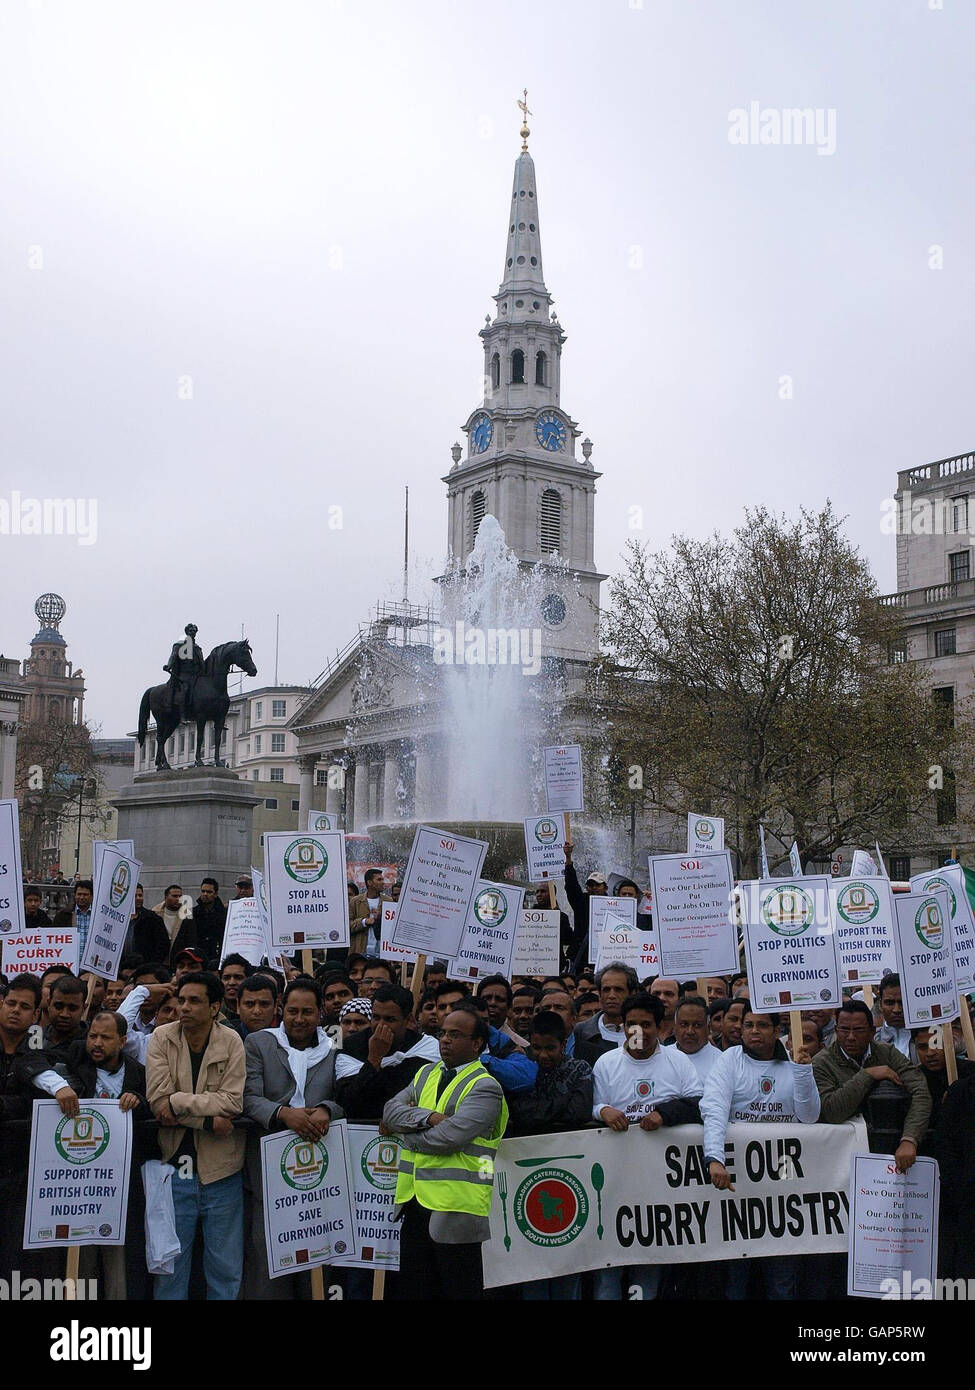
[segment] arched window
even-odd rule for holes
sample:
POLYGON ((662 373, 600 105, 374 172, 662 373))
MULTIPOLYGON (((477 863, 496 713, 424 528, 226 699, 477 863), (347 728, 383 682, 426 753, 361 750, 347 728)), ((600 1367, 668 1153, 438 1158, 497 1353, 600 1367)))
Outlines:
POLYGON ((562 500, 557 490, 549 488, 542 493, 540 505, 539 548, 542 553, 551 553, 561 550, 562 500))
POLYGON ((485 514, 486 508, 486 500, 483 491, 477 490, 472 494, 470 512, 470 548, 473 549, 480 524, 485 514))
POLYGON ((535 384, 541 386, 546 385, 546 365, 547 361, 545 351, 538 351, 536 354, 535 367, 535 384))
POLYGON ((501 371, 499 354, 495 353, 492 358, 491 365, 491 381, 493 390, 497 390, 500 386, 500 377, 501 371))
POLYGON ((512 384, 525 384, 525 358, 523 350, 519 348, 514 350, 511 357, 511 378, 512 384))

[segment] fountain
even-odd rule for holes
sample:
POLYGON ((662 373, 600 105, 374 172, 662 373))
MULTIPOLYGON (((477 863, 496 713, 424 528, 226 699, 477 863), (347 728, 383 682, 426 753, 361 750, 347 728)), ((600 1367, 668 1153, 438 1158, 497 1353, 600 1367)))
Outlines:
MULTIPOLYGON (((556 566, 522 566, 508 547, 500 523, 490 514, 483 517, 465 570, 453 572, 444 590, 444 617, 434 652, 445 713, 440 813, 424 817, 423 823, 488 842, 483 874, 486 879, 526 882, 523 817, 545 809, 541 775, 541 747, 559 738, 559 675, 552 672, 543 658, 539 615, 556 566)), ((418 821, 404 821, 368 827, 369 835, 399 860, 406 860, 418 821)), ((573 840, 585 861, 596 831, 588 826, 572 825, 573 840)))

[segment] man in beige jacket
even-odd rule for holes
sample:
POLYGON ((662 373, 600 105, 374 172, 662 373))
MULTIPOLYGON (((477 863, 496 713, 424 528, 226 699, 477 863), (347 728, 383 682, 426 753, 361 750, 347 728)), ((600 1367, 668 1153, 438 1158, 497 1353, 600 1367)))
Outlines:
POLYGON ((365 891, 350 900, 350 951, 363 953, 368 957, 379 957, 382 924, 381 905, 392 900, 388 895, 382 892, 383 870, 379 868, 370 868, 364 874, 365 891))
POLYGON ((193 1246, 198 1221, 202 1222, 207 1299, 229 1301, 238 1298, 243 1260, 243 1196, 241 1171, 244 1163, 245 1135, 233 1127, 233 1117, 241 1113, 246 1070, 243 1043, 235 1031, 217 1021, 223 999, 223 984, 213 972, 194 971, 182 977, 178 990, 179 1021, 156 1028, 149 1042, 146 1063, 148 1101, 160 1125, 159 1142, 163 1159, 175 1167, 172 1183, 176 1231, 181 1247, 173 1273, 156 1275, 155 1300, 185 1300, 188 1294, 193 1246))

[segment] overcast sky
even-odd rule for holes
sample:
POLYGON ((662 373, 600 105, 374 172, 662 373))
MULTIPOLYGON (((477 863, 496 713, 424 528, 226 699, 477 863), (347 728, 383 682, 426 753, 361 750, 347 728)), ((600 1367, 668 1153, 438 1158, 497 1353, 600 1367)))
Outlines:
POLYGON ((275 613, 281 613, 281 681, 313 678, 378 598, 399 596, 403 486, 410 484, 415 595, 445 557, 448 451, 479 398, 482 324, 501 276, 521 88, 528 86, 546 280, 565 331, 562 404, 591 438, 598 470, 596 563, 611 573, 630 535, 662 547, 674 532, 729 531, 758 500, 790 512, 833 499, 884 588, 895 587, 894 542, 878 526, 898 470, 972 448, 973 139, 975 8, 970 1, 930 0, 527 0, 165 0, 6 0, 0 12, 0 270, 3 302, 0 496, 95 498, 98 542, 0 535, 0 649, 23 658, 36 626, 32 603, 47 588, 66 597, 69 655, 87 674, 87 712, 107 738, 134 728, 140 698, 189 620, 206 650, 247 630, 263 684, 273 681, 275 613), (729 112, 752 104, 835 111, 835 147, 730 144, 729 112), (629 531, 630 507, 644 507, 644 530, 629 531))

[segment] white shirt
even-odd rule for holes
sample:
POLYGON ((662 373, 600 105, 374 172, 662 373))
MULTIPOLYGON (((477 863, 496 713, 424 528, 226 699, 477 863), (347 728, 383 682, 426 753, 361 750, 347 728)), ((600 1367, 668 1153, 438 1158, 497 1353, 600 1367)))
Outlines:
POLYGON ((681 1053, 690 1061, 694 1068, 703 1089, 704 1084, 711 1070, 722 1054, 718 1049, 709 1043, 706 1044, 695 1053, 681 1053))
POLYGON ((145 1067, 148 1047, 152 1029, 152 1022, 147 1026, 139 1021, 139 1011, 149 997, 149 991, 147 987, 140 985, 133 988, 128 995, 123 998, 116 1012, 125 1018, 127 1025, 127 1031, 122 1046, 122 1052, 145 1067))
POLYGON ((679 1098, 698 1098, 703 1088, 689 1059, 675 1047, 658 1045, 653 1054, 645 1059, 636 1059, 624 1048, 602 1054, 596 1061, 593 1068, 594 1099, 593 1118, 599 1121, 602 1108, 610 1106, 622 1111, 630 1122, 636 1122, 663 1102, 679 1098))
POLYGON ((705 1135, 704 1149, 706 1158, 724 1162, 724 1148, 728 1124, 745 1121, 773 1121, 791 1123, 814 1123, 819 1119, 820 1101, 811 1065, 796 1064, 787 1059, 758 1060, 746 1054, 740 1045, 720 1053, 705 1082, 701 1106, 705 1135))

